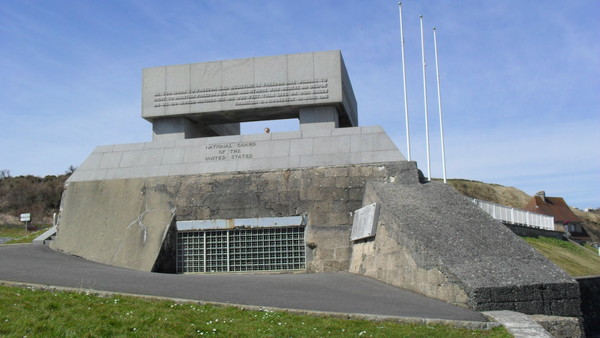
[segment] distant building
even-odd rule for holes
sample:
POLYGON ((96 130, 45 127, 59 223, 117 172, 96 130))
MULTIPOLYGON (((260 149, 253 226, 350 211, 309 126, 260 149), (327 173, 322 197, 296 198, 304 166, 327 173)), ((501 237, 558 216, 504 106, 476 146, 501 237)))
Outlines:
POLYGON ((539 191, 528 203, 524 209, 531 212, 542 214, 554 217, 555 231, 563 231, 569 234, 572 239, 584 240, 588 241, 591 239, 583 226, 583 221, 573 213, 562 197, 547 197, 544 191, 539 191))

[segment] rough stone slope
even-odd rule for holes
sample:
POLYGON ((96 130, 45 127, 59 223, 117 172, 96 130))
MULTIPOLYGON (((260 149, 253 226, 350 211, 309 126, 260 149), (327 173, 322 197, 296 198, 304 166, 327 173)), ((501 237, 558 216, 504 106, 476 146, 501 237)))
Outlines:
POLYGON ((356 244, 354 248, 351 271, 374 277, 385 282, 478 310, 505 309, 528 313, 538 313, 568 316, 579 315, 579 291, 577 283, 565 272, 550 262, 499 222, 494 220, 465 197, 449 186, 435 182, 411 184, 377 183, 368 184, 363 204, 375 202, 381 203, 379 226, 374 240, 356 244))

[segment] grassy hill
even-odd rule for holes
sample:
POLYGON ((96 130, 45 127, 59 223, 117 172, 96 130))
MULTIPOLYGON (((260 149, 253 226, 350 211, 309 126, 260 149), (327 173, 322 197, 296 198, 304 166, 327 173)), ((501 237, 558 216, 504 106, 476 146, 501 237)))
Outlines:
POLYGON ((470 180, 458 179, 450 179, 447 183, 463 194, 469 197, 483 200, 511 207, 516 208, 523 208, 531 198, 531 196, 516 188, 470 180))
POLYGON ((578 217, 584 221, 586 230, 596 243, 600 243, 600 209, 596 209, 591 211, 583 211, 576 208, 571 207, 571 209, 578 217))
MULTIPOLYGON (((526 241, 555 264, 559 266, 573 276, 600 275, 600 257, 594 248, 586 248, 569 242, 551 238, 540 237, 536 238, 530 237, 524 237, 526 241)), ((516 208, 523 208, 531 198, 531 196, 516 188, 481 182, 459 179, 448 180, 448 184, 466 196, 516 208)), ((595 242, 600 243, 600 210, 584 211, 571 207, 572 211, 584 221, 586 230, 595 242)))
MULTIPOLYGON (((460 179, 450 179, 447 183, 463 194, 469 197, 483 200, 515 208, 524 208, 527 202, 533 197, 518 189, 513 187, 508 187, 496 184, 460 179)), ((595 242, 600 243, 600 210, 585 211, 572 207, 571 210, 584 222, 584 226, 589 235, 595 242)))
POLYGON ((56 176, 52 175, 41 177, 31 175, 12 177, 7 170, 0 170, 0 225, 15 225, 22 224, 18 216, 22 213, 31 213, 32 217, 32 224, 38 225, 43 224, 50 224, 52 221, 52 214, 58 211, 65 181, 71 174, 65 174, 56 176))
POLYGON ((581 276, 600 275, 600 256, 596 253, 599 251, 586 248, 570 242, 546 237, 523 237, 527 242, 551 261, 560 267, 572 276, 576 277, 581 276))

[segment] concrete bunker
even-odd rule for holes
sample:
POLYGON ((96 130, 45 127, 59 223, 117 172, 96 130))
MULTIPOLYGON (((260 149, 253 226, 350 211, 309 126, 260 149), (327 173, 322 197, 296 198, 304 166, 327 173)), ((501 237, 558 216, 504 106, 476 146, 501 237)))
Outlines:
POLYGON ((580 316, 578 283, 465 198, 446 185, 425 181, 415 162, 407 161, 382 128, 377 126, 359 127, 354 96, 340 51, 329 51, 144 69, 142 116, 153 124, 152 142, 98 146, 66 183, 54 249, 102 263, 145 271, 196 273, 252 271, 296 270, 309 272, 350 271, 448 302, 478 310, 515 310, 523 313, 580 316), (239 122, 289 117, 300 118, 300 130, 291 132, 239 135, 239 122), (356 238, 352 234, 355 210, 377 203, 379 216, 367 236, 356 238))

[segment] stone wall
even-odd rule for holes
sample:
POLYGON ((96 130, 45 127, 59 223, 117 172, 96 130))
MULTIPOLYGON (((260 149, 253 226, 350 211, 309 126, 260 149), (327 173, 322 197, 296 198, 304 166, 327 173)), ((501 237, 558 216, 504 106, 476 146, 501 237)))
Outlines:
POLYGON ((451 303, 481 311, 490 310, 510 310, 530 314, 543 314, 565 316, 580 316, 578 284, 568 274, 550 262, 508 229, 451 187, 437 182, 405 184, 386 182, 368 182, 363 204, 380 203, 380 216, 375 239, 357 242, 353 247, 350 271, 378 279, 384 282, 451 303))
POLYGON ((547 230, 528 227, 517 225, 509 224, 505 224, 512 232, 519 236, 534 237, 542 236, 543 237, 549 237, 558 239, 563 240, 565 233, 560 231, 551 231, 547 230))
POLYGON ((600 276, 590 276, 588 277, 583 277, 577 278, 581 292, 581 309, 583 314, 584 326, 586 335, 592 337, 600 336, 600 276))
POLYGON ((531 315, 529 317, 539 324, 549 333, 554 337, 585 337, 584 331, 581 318, 575 317, 547 316, 549 315, 531 315))
POLYGON ((172 252, 168 243, 163 243, 165 238, 172 238, 169 234, 173 220, 193 220, 289 216, 306 215, 307 270, 311 272, 332 271, 348 271, 350 256, 350 234, 352 222, 352 212, 361 206, 366 181, 384 181, 401 176, 409 180, 418 181, 419 174, 414 162, 386 163, 297 169, 224 173, 198 175, 74 182, 69 183, 65 192, 57 237, 53 245, 56 249, 102 263, 146 271, 156 270, 169 271, 168 260, 159 256, 160 252, 172 252), (156 266, 158 261, 163 262, 160 269, 156 266))

